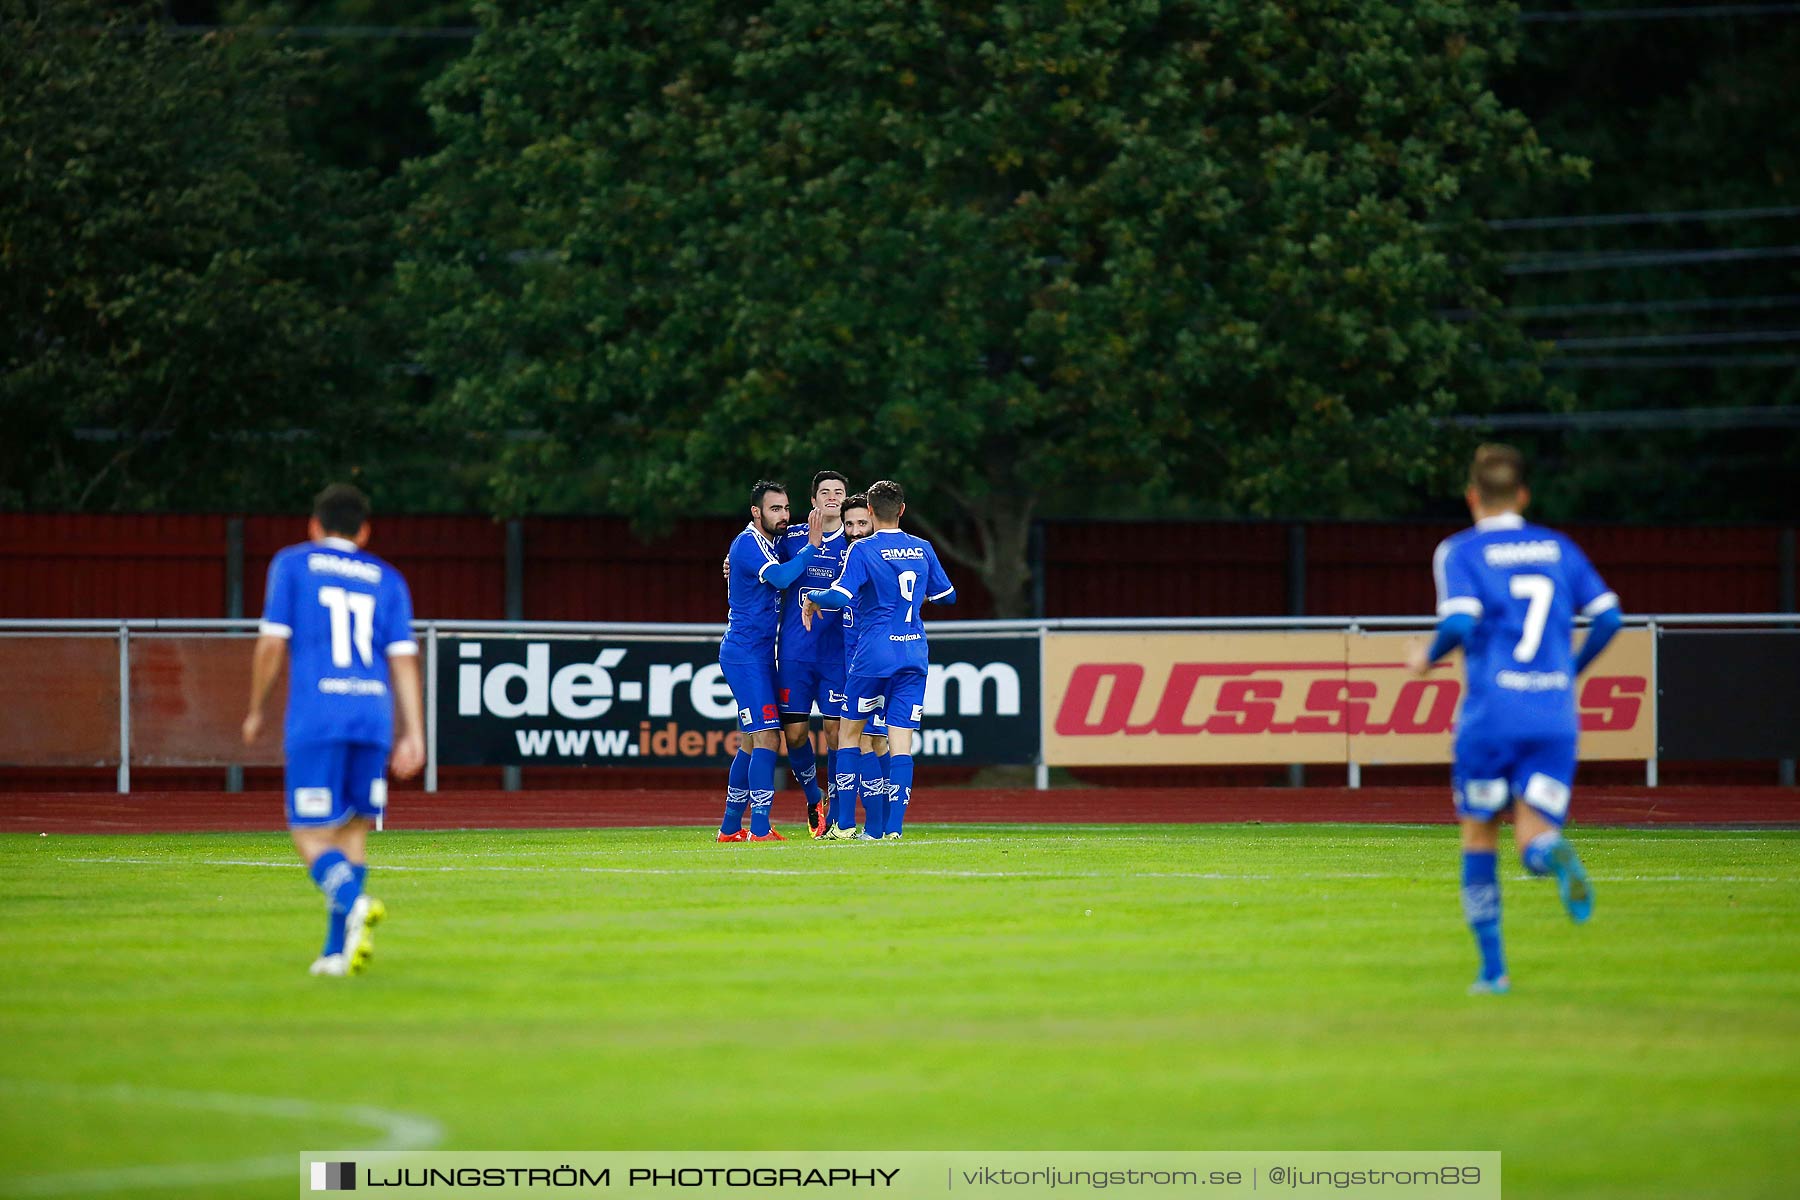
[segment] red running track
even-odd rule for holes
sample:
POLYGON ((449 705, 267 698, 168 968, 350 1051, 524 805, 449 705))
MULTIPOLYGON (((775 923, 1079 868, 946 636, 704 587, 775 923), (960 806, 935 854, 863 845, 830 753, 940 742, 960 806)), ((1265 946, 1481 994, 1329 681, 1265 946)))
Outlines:
MULTIPOLYGON (((927 822, 1163 823, 1245 822, 1449 823, 1452 818, 1447 788, 1281 788, 994 790, 937 788, 915 800, 911 820, 927 822)), ((572 828, 715 824, 721 813, 718 797, 698 791, 564 791, 396 793, 386 825, 389 829, 572 828)), ((0 831, 18 833, 118 833, 279 831, 284 827, 279 793, 136 792, 126 795, 103 793, 0 794, 0 831)), ((1575 813, 1582 824, 1800 825, 1800 790, 1769 787, 1595 787, 1578 791, 1575 813)), ((778 826, 805 828, 798 792, 782 792, 775 804, 778 826)))

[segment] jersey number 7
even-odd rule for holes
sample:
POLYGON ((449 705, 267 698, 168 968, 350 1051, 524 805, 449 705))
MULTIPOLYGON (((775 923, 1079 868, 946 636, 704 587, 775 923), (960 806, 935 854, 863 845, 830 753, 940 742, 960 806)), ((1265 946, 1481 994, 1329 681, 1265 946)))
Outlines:
POLYGON ((329 586, 318 589, 318 602, 328 609, 330 615, 333 665, 344 669, 352 665, 351 651, 353 636, 356 651, 365 667, 372 666, 374 658, 372 644, 375 597, 371 594, 346 591, 343 587, 329 586))
POLYGON ((1528 662, 1535 658, 1541 644, 1554 593, 1554 581, 1548 576, 1532 574, 1511 576, 1509 590, 1513 598, 1530 600, 1521 636, 1513 652, 1516 661, 1528 662))

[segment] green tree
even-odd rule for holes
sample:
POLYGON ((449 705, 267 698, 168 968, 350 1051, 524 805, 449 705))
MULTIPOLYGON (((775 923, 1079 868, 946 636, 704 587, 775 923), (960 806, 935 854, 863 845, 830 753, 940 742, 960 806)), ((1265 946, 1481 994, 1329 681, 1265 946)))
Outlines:
POLYGON ((305 74, 291 110, 296 139, 321 161, 352 169, 373 168, 385 177, 397 173, 404 159, 427 154, 434 138, 422 96, 423 86, 469 46, 465 30, 474 23, 469 4, 455 0, 226 0, 216 20, 256 30, 260 36, 282 36, 281 30, 301 30, 288 36, 290 45, 304 49, 313 65, 305 74))
POLYGON ((310 164, 289 138, 286 107, 302 63, 265 39, 169 38, 142 12, 0 0, 0 424, 0 502, 10 506, 100 509, 287 504, 310 493, 328 472, 354 473, 360 454, 391 426, 386 403, 394 385, 379 350, 377 301, 391 268, 383 247, 389 224, 370 178, 310 164))
MULTIPOLYGON (((1570 342, 1560 359, 1588 361, 1549 373, 1580 411, 1792 407, 1800 403, 1799 336, 1800 259, 1792 256, 1800 219, 1788 211, 1800 181, 1800 107, 1793 103, 1800 28, 1791 15, 1733 12, 1703 18, 1693 19, 1543 23, 1522 28, 1519 59, 1497 79, 1497 90, 1528 114, 1547 139, 1592 161, 1592 177, 1580 185, 1506 189, 1489 215, 1500 217, 1602 216, 1727 210, 1721 219, 1621 223, 1507 230, 1501 246, 1528 261, 1637 253, 1771 252, 1767 256, 1521 273, 1505 293, 1509 305, 1534 338, 1570 342)), ((1536 504, 1553 519, 1791 519, 1792 481, 1800 470, 1800 429, 1722 426, 1517 435, 1537 460, 1536 504)))
POLYGON ((1477 217, 1498 182, 1570 172, 1487 87, 1508 46, 1511 9, 1477 4, 1163 2, 934 4, 908 0, 791 0, 759 6, 676 0, 650 8, 561 2, 519 19, 481 8, 482 35, 431 92, 443 150, 416 166, 399 281, 437 387, 437 420, 506 435, 492 480, 504 508, 590 494, 649 519, 734 497, 755 473, 838 465, 860 483, 885 474, 909 486, 921 527, 984 579, 1004 615, 1026 610, 1028 527, 1039 511, 1084 512, 1100 497, 1209 504, 1233 512, 1342 511, 1348 496, 1373 506, 1442 475, 1457 454, 1430 422, 1453 407, 1476 411, 1537 385, 1531 345, 1494 315, 1497 266, 1477 217))

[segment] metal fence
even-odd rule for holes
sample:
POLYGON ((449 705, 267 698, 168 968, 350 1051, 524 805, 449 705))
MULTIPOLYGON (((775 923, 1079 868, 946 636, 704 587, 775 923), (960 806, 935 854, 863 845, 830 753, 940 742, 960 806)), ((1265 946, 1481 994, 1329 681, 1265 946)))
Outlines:
MULTIPOLYGON (((0 620, 0 690, 11 734, 0 735, 0 761, 26 766, 117 764, 117 789, 129 793, 132 764, 228 767, 277 762, 273 745, 248 754, 235 741, 250 677, 247 641, 255 637, 257 622, 247 619, 0 620)), ((708 662, 723 626, 706 624, 554 622, 462 620, 415 622, 423 654, 426 731, 425 790, 435 791, 444 754, 440 739, 444 726, 467 715, 465 702, 449 703, 442 692, 484 642, 610 643, 625 647, 680 647, 687 661, 662 670, 665 696, 677 678, 704 699, 697 664, 708 662)), ((1047 787, 1053 682, 1045 666, 1047 648, 1068 634, 1359 635, 1428 630, 1429 617, 1359 617, 1155 618, 932 622, 934 644, 948 649, 1035 641, 1037 664, 1028 707, 1014 695, 1010 715, 1020 727, 1040 720, 1046 738, 1007 762, 1035 766, 1038 787, 1047 787)), ((1657 665, 1664 637, 1707 631, 1783 633, 1800 648, 1800 619, 1791 613, 1714 613, 1629 616, 1625 625, 1651 634, 1646 701, 1654 706, 1660 690, 1657 665)), ((970 667, 952 721, 994 717, 968 701, 969 679, 981 698, 982 678, 970 667)), ((1793 784, 1793 744, 1778 731, 1758 744, 1779 745, 1782 783, 1793 784)), ((1659 737, 1651 737, 1643 756, 1646 784, 1657 785, 1659 737)), ((1779 674, 1768 686, 1781 695, 1762 708, 1779 714, 1792 701, 1779 674)), ((1360 786, 1361 764, 1352 749, 1347 769, 1350 787, 1360 786)), ((642 683, 621 684, 617 696, 641 697, 642 683)), ((709 719, 704 708, 685 713, 693 722, 709 719)), ((1029 650, 1018 649, 1013 662, 1028 666, 1029 650)), ((1001 736, 994 746, 1025 746, 1001 736)), ((1211 761, 1285 761, 1265 758, 1211 761)))

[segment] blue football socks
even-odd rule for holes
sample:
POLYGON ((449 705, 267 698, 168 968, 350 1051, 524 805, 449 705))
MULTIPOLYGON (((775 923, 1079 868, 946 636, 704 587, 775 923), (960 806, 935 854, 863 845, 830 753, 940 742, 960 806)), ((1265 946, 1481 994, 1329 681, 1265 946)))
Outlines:
POLYGON ((774 791, 774 780, 778 757, 776 750, 757 748, 752 751, 748 768, 749 800, 751 819, 751 837, 766 836, 771 830, 771 816, 774 791))
POLYGON ((1557 845, 1563 839, 1559 831, 1550 831, 1540 834, 1531 840, 1521 851, 1521 861, 1526 870, 1534 876, 1542 876, 1552 873, 1552 856, 1557 845))
POLYGON ((890 754, 888 792, 889 806, 885 834, 901 834, 912 792, 914 772, 914 760, 910 754, 890 754))
POLYGON ((734 757, 729 770, 726 809, 719 832, 727 835, 741 832, 744 813, 749 804, 749 785, 751 754, 748 749, 740 748, 734 757))
POLYGON ((865 814, 864 832, 872 837, 881 837, 885 831, 888 808, 885 782, 882 777, 880 757, 872 752, 863 751, 859 755, 859 774, 865 814))
POLYGON ((787 752, 790 767, 795 778, 803 788, 808 805, 816 805, 822 800, 823 792, 817 780, 817 756, 809 735, 797 745, 789 747, 787 752))
POLYGON ((851 828, 855 825, 860 750, 840 747, 832 752, 831 761, 834 786, 834 794, 831 818, 833 826, 851 828))
POLYGON ((344 951, 346 918, 360 893, 361 874, 339 850, 331 849, 321 854, 308 868, 311 877, 326 899, 328 911, 327 935, 322 954, 329 956, 344 951))
POLYGON ((1481 979, 1486 982, 1496 980, 1506 974, 1501 933, 1501 902, 1496 870, 1497 856, 1495 851, 1465 851, 1462 857, 1462 880, 1461 897, 1466 919, 1476 940, 1481 956, 1481 979))

